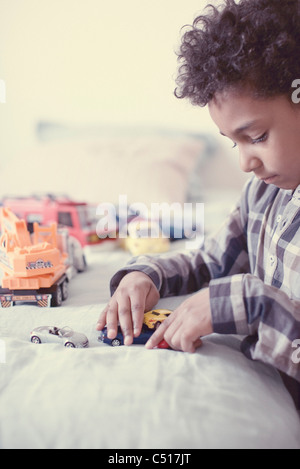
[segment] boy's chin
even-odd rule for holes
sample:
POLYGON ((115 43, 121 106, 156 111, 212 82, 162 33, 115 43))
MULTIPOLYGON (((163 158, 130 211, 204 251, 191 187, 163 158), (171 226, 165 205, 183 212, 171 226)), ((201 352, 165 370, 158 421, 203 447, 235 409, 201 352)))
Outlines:
POLYGON ((300 184, 300 181, 286 181, 288 180, 283 181, 279 176, 275 176, 273 177, 262 181, 269 185, 274 185, 279 188, 285 190, 290 190, 294 191, 300 184))
POLYGON ((277 182, 279 183, 273 183, 279 188, 285 190, 291 191, 295 191, 300 184, 300 182, 298 183, 283 183, 277 182))

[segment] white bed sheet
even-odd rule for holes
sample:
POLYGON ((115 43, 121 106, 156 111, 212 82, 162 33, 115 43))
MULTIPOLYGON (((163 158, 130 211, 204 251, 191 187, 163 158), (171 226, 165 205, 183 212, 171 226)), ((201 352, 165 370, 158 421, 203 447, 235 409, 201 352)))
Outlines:
MULTIPOLYGON (((109 297, 109 279, 112 273, 127 260, 128 255, 120 251, 107 250, 88 256, 88 272, 75 276, 70 285, 70 297, 61 308, 39 308, 33 305, 20 305, 7 309, 0 309, 0 333, 2 349, 0 364, 0 449, 40 448, 45 449, 105 448, 135 449, 252 448, 300 448, 300 421, 291 399, 284 387, 277 371, 266 365, 248 360, 239 351, 240 337, 214 335, 205 339, 203 347, 194 355, 166 350, 149 351, 140 346, 114 348, 98 342, 95 326, 99 313, 109 297), (31 329, 40 325, 70 326, 75 330, 85 333, 90 341, 89 349, 65 349, 56 344, 32 345, 29 340, 31 329)), ((183 298, 161 299, 159 306, 174 308, 183 298)))

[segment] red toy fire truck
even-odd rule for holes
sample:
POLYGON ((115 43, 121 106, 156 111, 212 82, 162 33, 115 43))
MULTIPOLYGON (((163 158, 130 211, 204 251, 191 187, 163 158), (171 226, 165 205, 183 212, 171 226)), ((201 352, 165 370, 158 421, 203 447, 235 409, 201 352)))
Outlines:
POLYGON ((95 245, 104 241, 98 237, 96 230, 96 223, 91 215, 92 207, 84 202, 76 202, 64 196, 58 197, 51 195, 42 196, 22 197, 6 197, 2 199, 2 205, 11 209, 14 214, 20 218, 25 220, 29 231, 32 232, 34 222, 44 225, 48 225, 52 223, 57 223, 58 227, 63 227, 68 229, 69 235, 75 237, 80 242, 82 247, 90 245, 95 245))

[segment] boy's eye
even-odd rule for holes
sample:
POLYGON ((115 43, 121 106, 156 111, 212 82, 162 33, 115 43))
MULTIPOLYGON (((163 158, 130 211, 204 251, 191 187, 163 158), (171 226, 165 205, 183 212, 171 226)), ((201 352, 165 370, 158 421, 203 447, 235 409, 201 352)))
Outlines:
MULTIPOLYGON (((250 138, 250 140, 251 144, 256 144, 261 143, 267 140, 268 136, 268 134, 266 131, 264 134, 259 137, 255 139, 253 139, 249 137, 246 137, 248 141, 249 138, 250 138)), ((237 147, 237 143, 233 142, 233 146, 232 147, 233 149, 237 147)))
POLYGON ((255 144, 260 143, 266 141, 268 135, 266 131, 263 135, 256 139, 252 139, 252 144, 255 144))

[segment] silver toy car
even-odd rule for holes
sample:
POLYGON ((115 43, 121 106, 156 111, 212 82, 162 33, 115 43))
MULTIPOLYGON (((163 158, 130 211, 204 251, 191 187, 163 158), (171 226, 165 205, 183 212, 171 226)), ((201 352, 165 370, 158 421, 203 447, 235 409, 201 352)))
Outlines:
POLYGON ((35 344, 48 343, 58 343, 62 344, 66 347, 73 348, 83 348, 88 347, 89 343, 87 338, 84 334, 75 332, 71 328, 67 327, 60 328, 53 326, 42 326, 34 329, 31 333, 31 342, 35 344))

